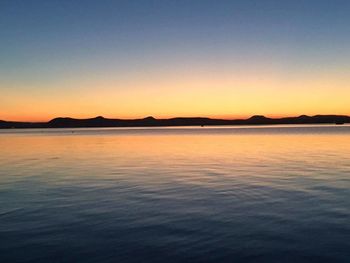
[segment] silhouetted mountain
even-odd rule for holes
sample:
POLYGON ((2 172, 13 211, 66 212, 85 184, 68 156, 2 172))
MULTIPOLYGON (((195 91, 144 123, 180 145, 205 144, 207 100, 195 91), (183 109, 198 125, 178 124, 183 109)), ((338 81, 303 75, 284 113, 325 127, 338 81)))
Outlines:
POLYGON ((248 124, 271 124, 272 121, 273 123, 273 120, 264 116, 260 115, 255 115, 246 120, 244 121, 248 124))
POLYGON ((285 124, 323 124, 332 123, 337 124, 350 123, 350 117, 343 115, 318 115, 312 116, 302 115, 298 117, 273 118, 269 118, 260 115, 256 115, 246 119, 227 120, 223 119, 215 119, 199 117, 181 117, 166 119, 157 119, 151 116, 141 119, 110 119, 99 116, 94 118, 82 119, 78 119, 66 117, 61 117, 53 119, 48 122, 17 122, 0 120, 0 128, 65 128, 88 127, 140 127, 163 126, 194 126, 217 125, 262 125, 285 124))

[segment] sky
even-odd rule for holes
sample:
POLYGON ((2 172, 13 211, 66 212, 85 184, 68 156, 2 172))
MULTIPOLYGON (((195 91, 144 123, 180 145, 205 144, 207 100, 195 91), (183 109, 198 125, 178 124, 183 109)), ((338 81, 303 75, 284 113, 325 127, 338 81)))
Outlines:
POLYGON ((139 118, 150 116, 161 118, 180 116, 201 116, 227 118, 242 118, 257 114, 271 117, 324 114, 350 114, 350 1, 346 0, 262 0, 210 0, 125 0, 73 0, 45 0, 39 1, 0 0, 0 120, 46 121, 59 116, 82 118, 101 116, 112 118, 139 118))

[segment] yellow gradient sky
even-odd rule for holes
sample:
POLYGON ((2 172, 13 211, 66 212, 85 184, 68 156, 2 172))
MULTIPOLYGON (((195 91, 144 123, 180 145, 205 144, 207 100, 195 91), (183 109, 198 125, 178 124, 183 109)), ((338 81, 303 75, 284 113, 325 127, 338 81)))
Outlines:
POLYGON ((205 0, 189 2, 185 1, 174 2, 168 1, 154 3, 150 1, 112 3, 88 1, 78 7, 69 1, 27 3, 16 5, 10 1, 4 4, 0 16, 0 30, 3 36, 0 45, 0 120, 44 121, 61 116, 81 118, 101 116, 113 118, 142 118, 148 116, 163 118, 181 116, 201 116, 227 118, 243 118, 257 114, 271 117, 324 114, 339 114, 350 115, 350 40, 349 17, 350 5, 338 2, 317 1, 317 5, 308 0, 297 6, 294 1, 224 1, 217 3, 205 0))

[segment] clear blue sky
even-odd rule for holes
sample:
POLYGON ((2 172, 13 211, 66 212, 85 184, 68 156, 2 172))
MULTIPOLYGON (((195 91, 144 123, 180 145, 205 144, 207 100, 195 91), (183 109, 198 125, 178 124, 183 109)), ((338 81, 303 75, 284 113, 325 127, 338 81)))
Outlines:
POLYGON ((255 1, 244 0, 240 1, 115 1, 104 0, 98 1, 80 0, 72 1, 33 1, 0 0, 0 104, 0 119, 11 118, 41 120, 57 116, 69 115, 79 117, 102 115, 117 117, 134 117, 146 115, 164 116, 187 115, 240 116, 258 113, 276 115, 326 113, 350 113, 345 97, 350 95, 349 87, 350 51, 350 1, 333 0, 255 1))

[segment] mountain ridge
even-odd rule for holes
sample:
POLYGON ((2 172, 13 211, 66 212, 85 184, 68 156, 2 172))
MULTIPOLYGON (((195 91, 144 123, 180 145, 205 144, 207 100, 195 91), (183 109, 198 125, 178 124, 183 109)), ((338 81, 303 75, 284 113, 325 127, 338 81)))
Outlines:
POLYGON ((128 119, 106 118, 102 116, 99 116, 91 118, 82 119, 67 117, 58 117, 46 122, 21 122, 0 120, 0 129, 19 128, 72 128, 105 127, 141 127, 174 126, 199 126, 222 125, 265 125, 288 124, 339 124, 350 123, 350 116, 344 115, 317 115, 311 116, 305 115, 301 115, 297 117, 269 118, 262 115, 255 115, 246 119, 219 119, 204 117, 177 117, 165 119, 158 119, 151 116, 139 119, 128 119))

